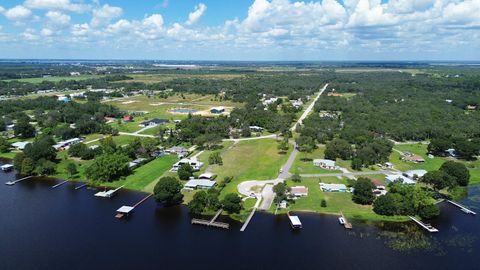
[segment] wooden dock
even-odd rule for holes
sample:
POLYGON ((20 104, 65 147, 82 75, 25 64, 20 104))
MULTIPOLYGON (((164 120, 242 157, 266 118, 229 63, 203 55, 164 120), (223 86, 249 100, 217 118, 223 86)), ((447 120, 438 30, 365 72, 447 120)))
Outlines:
POLYGON ((343 223, 345 229, 351 229, 353 228, 352 224, 348 222, 347 218, 344 216, 343 212, 340 212, 341 216, 345 222, 344 221, 344 225, 343 223))
POLYGON ((83 184, 79 186, 75 187, 75 190, 77 190, 85 187, 89 184, 84 183, 86 184, 83 184))
POLYGON ((450 203, 460 208, 461 210, 462 211, 468 214, 476 215, 476 212, 473 211, 458 203, 450 200, 446 200, 450 203))
POLYGON ((191 221, 191 224, 202 225, 209 227, 214 227, 226 229, 229 229, 229 225, 228 223, 218 222, 215 221, 221 213, 223 210, 224 209, 220 209, 211 220, 197 219, 193 218, 191 221))
POLYGON ((245 222, 242 226, 240 230, 241 232, 245 231, 248 225, 256 211, 256 208, 254 207, 248 217, 245 222))
POLYGON ((122 186, 119 187, 113 190, 103 191, 98 192, 93 195, 97 197, 109 198, 113 197, 117 191, 121 189, 122 188, 124 187, 122 186))
POLYGON ((424 223, 421 221, 412 216, 409 216, 409 218, 415 222, 423 228, 428 231, 432 233, 434 232, 438 232, 440 231, 429 224, 424 223))
POLYGON ((68 182, 67 180, 64 181, 59 183, 51 187, 53 189, 58 187, 68 182))
POLYGON ((27 180, 33 177, 34 176, 28 176, 17 180, 11 181, 6 182, 5 184, 10 186, 14 185, 19 182, 26 180, 27 180))

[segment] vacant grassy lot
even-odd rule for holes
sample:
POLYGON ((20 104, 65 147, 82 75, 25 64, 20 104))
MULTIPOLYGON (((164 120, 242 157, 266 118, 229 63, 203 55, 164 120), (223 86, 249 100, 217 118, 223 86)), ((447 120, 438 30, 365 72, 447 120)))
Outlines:
POLYGON ((304 179, 299 184, 287 179, 287 186, 295 186, 302 185, 309 188, 309 192, 308 196, 296 200, 289 204, 288 209, 281 210, 279 213, 284 213, 287 211, 310 211, 319 213, 334 214, 338 214, 342 211, 349 218, 369 220, 402 221, 407 219, 404 217, 390 217, 378 215, 374 213, 371 206, 360 205, 353 202, 351 198, 353 194, 349 193, 327 192, 320 191, 319 182, 332 183, 342 183, 347 184, 346 179, 339 179, 335 177, 323 177, 320 179, 304 179), (321 202, 323 198, 327 203, 327 207, 321 207, 321 202))
POLYGON ((151 189, 146 187, 160 178, 164 173, 170 169, 173 164, 177 161, 177 157, 172 155, 167 155, 153 160, 148 163, 137 168, 128 176, 125 179, 104 184, 107 186, 118 187, 124 185, 125 188, 149 192, 153 192, 153 188, 151 189))
POLYGON ((339 170, 331 170, 323 169, 317 166, 313 166, 313 159, 324 159, 324 154, 325 146, 321 146, 316 149, 311 153, 299 153, 296 157, 294 162, 290 170, 290 173, 309 174, 329 173, 333 173, 340 172, 339 170))
MULTIPOLYGON (((401 156, 399 153, 394 151, 390 156, 390 162, 393 163, 395 168, 403 171, 415 169, 424 169, 428 171, 435 170, 439 169, 444 162, 448 160, 452 160, 459 161, 452 158, 446 157, 440 157, 428 158, 427 149, 427 145, 423 144, 405 144, 403 145, 395 145, 394 148, 403 152, 410 152, 421 156, 425 159, 425 163, 415 163, 402 161, 400 158, 401 156)), ((470 184, 480 184, 480 160, 472 161, 467 161, 459 160, 466 165, 470 172, 471 176, 470 180, 470 184)))
POLYGON ((263 139, 259 140, 242 141, 236 144, 229 148, 230 149, 223 154, 223 166, 215 165, 211 167, 210 171, 218 175, 217 179, 222 179, 227 176, 233 176, 234 180, 225 187, 222 192, 222 195, 236 191, 237 186, 240 182, 248 180, 263 180, 274 179, 278 176, 280 168, 286 161, 290 152, 286 154, 279 154, 277 148, 277 142, 273 139, 263 139))
POLYGON ((228 74, 140 74, 128 75, 134 78, 132 80, 128 80, 128 82, 140 82, 148 84, 170 81, 176 79, 191 79, 195 78, 202 79, 211 79, 226 80, 244 77, 244 74, 232 74, 226 73, 228 74))

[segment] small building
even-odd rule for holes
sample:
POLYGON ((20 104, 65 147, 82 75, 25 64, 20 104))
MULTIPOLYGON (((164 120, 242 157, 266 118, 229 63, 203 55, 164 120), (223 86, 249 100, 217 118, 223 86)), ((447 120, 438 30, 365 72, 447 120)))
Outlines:
POLYGON ((265 99, 263 100, 262 104, 265 106, 267 106, 276 102, 277 102, 278 98, 276 97, 271 97, 273 98, 265 99))
POLYGON ((466 108, 468 110, 476 110, 477 106, 475 105, 467 105, 466 108))
POLYGON ((216 178, 216 174, 210 173, 211 172, 206 172, 202 174, 197 178, 202 179, 212 180, 216 178))
POLYGON ((290 195, 294 197, 301 197, 308 196, 308 188, 304 186, 293 186, 290 191, 290 195))
POLYGON ((121 218, 125 216, 126 215, 128 216, 134 209, 134 207, 130 206, 123 206, 116 210, 117 214, 115 217, 117 218, 121 218))
POLYGON ((330 169, 332 170, 337 169, 336 162, 332 160, 326 159, 314 159, 313 162, 314 166, 317 166, 326 169, 330 169))
POLYGON ((402 159, 405 161, 417 163, 421 163, 425 162, 425 159, 422 157, 418 155, 409 153, 405 153, 402 159))
POLYGON ((70 99, 68 97, 64 96, 58 96, 57 99, 59 101, 66 102, 70 102, 70 99))
POLYGON ((27 145, 31 143, 32 142, 28 142, 24 141, 22 142, 16 142, 11 144, 12 147, 18 150, 24 150, 26 146, 27 145))
POLYGON ((425 175, 427 172, 426 170, 418 169, 416 170, 410 170, 403 173, 403 175, 411 179, 414 179, 419 178, 425 175))
POLYGON ((346 185, 342 184, 336 184, 320 183, 320 189, 325 192, 347 192, 347 188, 346 185))
POLYGON ((258 126, 249 126, 250 131, 253 132, 262 132, 263 130, 263 128, 258 126))
POLYGON ((302 105, 303 107, 303 103, 301 99, 297 99, 299 100, 290 100, 291 103, 293 107, 295 107, 297 109, 301 107, 302 105))
POLYGON ((401 174, 394 174, 390 175, 387 175, 385 179, 386 181, 390 183, 393 182, 400 182, 404 184, 416 184, 416 181, 413 180, 401 174))
POLYGON ((220 114, 225 112, 225 107, 221 106, 217 106, 219 107, 212 107, 210 110, 211 113, 216 114, 220 114))
POLYGON ((445 150, 445 153, 452 157, 456 157, 456 150, 452 148, 445 150))
POLYGON ((391 169, 395 166, 393 164, 389 162, 385 162, 384 165, 385 168, 391 169))
POLYGON ((5 172, 12 170, 14 167, 12 164, 5 164, 1 166, 0 165, 0 169, 5 172))
POLYGON ((153 127, 158 125, 165 124, 169 122, 169 120, 163 119, 155 118, 150 120, 142 122, 138 125, 141 127, 153 127))
POLYGON ((132 117, 134 116, 129 115, 128 116, 124 116, 122 120, 124 121, 122 122, 132 122, 134 118, 132 117))
POLYGON ((178 171, 178 169, 182 166, 186 164, 188 164, 195 170, 200 170, 201 167, 203 167, 203 163, 195 159, 189 159, 186 158, 182 159, 173 165, 171 171, 178 171))
POLYGON ((147 159, 144 158, 139 158, 134 160, 130 162, 129 163, 128 168, 131 169, 132 169, 138 166, 144 161, 147 159))
POLYGON ((182 158, 188 155, 189 153, 190 152, 186 149, 182 147, 176 146, 170 148, 165 150, 165 153, 171 154, 175 154, 180 158, 182 158))
POLYGON ((190 190, 197 189, 209 189, 213 188, 216 183, 217 182, 209 180, 203 179, 192 179, 188 181, 184 186, 185 189, 192 189, 190 190))
POLYGON ((342 97, 343 95, 343 94, 335 92, 330 92, 326 95, 332 97, 342 97))
POLYGON ((53 149, 54 148, 57 150, 63 149, 67 149, 72 145, 77 144, 83 141, 82 140, 81 138, 74 138, 67 140, 58 142, 57 144, 53 145, 53 149))
POLYGON ((297 228, 302 228, 302 223, 300 221, 298 216, 292 216, 288 215, 292 228, 296 229, 297 228))

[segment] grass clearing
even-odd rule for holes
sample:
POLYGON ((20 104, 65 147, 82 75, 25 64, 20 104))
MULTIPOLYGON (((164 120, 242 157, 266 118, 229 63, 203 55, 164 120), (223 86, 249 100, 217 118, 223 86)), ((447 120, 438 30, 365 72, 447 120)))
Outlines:
POLYGON ((311 153, 304 153, 300 152, 296 157, 292 166, 289 173, 309 174, 332 173, 337 173, 342 171, 338 170, 330 170, 321 168, 313 165, 313 159, 323 159, 324 157, 325 146, 320 146, 311 153))
POLYGON ((403 221, 408 220, 402 216, 397 216, 391 217, 378 215, 374 213, 371 205, 360 205, 353 202, 351 193, 329 192, 325 192, 321 191, 319 185, 320 181, 327 183, 340 183, 347 184, 347 180, 334 177, 323 177, 319 179, 303 179, 299 184, 287 179, 287 186, 295 186, 302 185, 308 187, 309 191, 308 196, 294 200, 287 209, 282 209, 277 213, 285 213, 288 211, 309 211, 318 213, 333 214, 337 215, 342 211, 348 218, 366 220, 391 221, 403 221), (321 201, 324 199, 327 203, 327 207, 321 207, 321 201))

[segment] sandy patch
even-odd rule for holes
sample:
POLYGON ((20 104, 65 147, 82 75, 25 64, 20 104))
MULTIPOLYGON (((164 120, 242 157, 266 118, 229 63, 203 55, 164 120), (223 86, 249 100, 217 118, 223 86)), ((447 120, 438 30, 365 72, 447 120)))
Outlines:
POLYGON ((127 101, 120 103, 123 104, 129 104, 134 103, 139 101, 135 101, 129 100, 131 101, 127 101))

